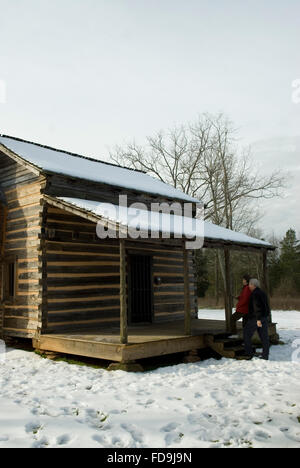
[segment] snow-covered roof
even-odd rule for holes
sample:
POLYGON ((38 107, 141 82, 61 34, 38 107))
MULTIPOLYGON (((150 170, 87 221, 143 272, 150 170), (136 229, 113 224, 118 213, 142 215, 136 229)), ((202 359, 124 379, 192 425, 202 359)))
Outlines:
POLYGON ((126 168, 94 159, 84 157, 56 149, 25 141, 12 137, 0 135, 0 150, 2 145, 19 157, 44 172, 49 173, 55 173, 106 184, 114 186, 162 196, 190 202, 199 202, 197 199, 193 198, 179 190, 153 177, 142 172, 126 168))
POLYGON ((100 219, 108 220, 121 226, 126 226, 130 228, 146 231, 170 233, 174 235, 181 235, 188 238, 192 238, 196 236, 205 240, 227 242, 239 245, 247 245, 271 249, 274 247, 269 243, 213 224, 208 222, 192 218, 164 213, 159 213, 128 207, 120 207, 116 205, 81 199, 64 197, 59 197, 55 199, 65 206, 75 207, 100 219))

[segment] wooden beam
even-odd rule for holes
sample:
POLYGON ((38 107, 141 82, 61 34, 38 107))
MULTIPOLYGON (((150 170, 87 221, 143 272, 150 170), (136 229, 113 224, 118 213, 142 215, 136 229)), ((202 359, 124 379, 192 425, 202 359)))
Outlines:
POLYGON ((188 257, 189 255, 189 251, 185 248, 185 244, 183 247, 184 265, 184 305, 185 317, 184 321, 185 327, 185 335, 191 335, 191 314, 190 295, 189 274, 189 261, 188 257))
POLYGON ((236 327, 232 320, 232 313, 233 303, 232 299, 231 276, 230 253, 230 249, 227 247, 224 248, 225 266, 225 309, 226 327, 227 331, 233 333, 236 331, 236 327))
POLYGON ((120 341, 123 345, 128 343, 128 324, 127 312, 126 289, 126 256, 125 243, 124 239, 120 239, 120 341))

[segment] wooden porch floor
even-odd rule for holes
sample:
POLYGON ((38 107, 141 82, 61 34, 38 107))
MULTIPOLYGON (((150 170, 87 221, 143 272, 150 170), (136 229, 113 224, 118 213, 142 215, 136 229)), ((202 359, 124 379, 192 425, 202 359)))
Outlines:
MULTIPOLYGON (((184 333, 184 320, 176 320, 172 322, 164 322, 148 324, 139 324, 128 327, 128 345, 169 339, 188 338, 184 333)), ((120 331, 119 327, 111 327, 90 330, 86 330, 62 332, 58 334, 46 334, 42 337, 56 337, 95 342, 120 344, 120 331)), ((226 325, 225 321, 218 320, 192 319, 192 336, 196 336, 208 334, 218 334, 226 332, 226 325)), ((238 322, 238 327, 242 329, 241 324, 238 322)))
MULTIPOLYGON (((146 358, 172 354, 207 348, 214 349, 213 344, 216 340, 218 350, 220 346, 220 340, 226 342, 226 322, 221 320, 192 319, 192 334, 188 336, 184 335, 184 324, 183 320, 142 325, 129 326, 129 344, 120 344, 120 327, 109 327, 102 329, 85 330, 56 334, 45 334, 33 340, 33 346, 39 350, 94 358, 124 363, 146 358)), ((276 331, 276 324, 272 323, 269 327, 269 335, 274 335, 276 331)), ((242 338, 242 323, 237 322, 238 333, 242 338)))
MULTIPOLYGON (((128 341, 126 345, 120 343, 120 332, 119 327, 110 327, 90 330, 72 331, 56 334, 42 334, 38 340, 33 340, 34 347, 41 350, 82 356, 121 362, 128 362, 140 359, 157 356, 184 352, 196 349, 203 349, 207 347, 206 336, 219 335, 226 332, 226 325, 225 321, 215 320, 192 319, 192 334, 189 336, 184 335, 184 322, 181 320, 143 325, 138 325, 130 326, 128 330, 129 334, 128 341)), ((238 328, 241 332, 242 325, 238 323, 238 328)))

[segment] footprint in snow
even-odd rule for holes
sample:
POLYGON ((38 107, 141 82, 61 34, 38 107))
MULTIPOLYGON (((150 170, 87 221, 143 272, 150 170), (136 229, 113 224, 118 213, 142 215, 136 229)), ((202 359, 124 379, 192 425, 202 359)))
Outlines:
POLYGON ((112 441, 112 445, 115 447, 119 448, 123 448, 124 446, 124 444, 122 440, 118 437, 113 437, 112 441))
POLYGON ((193 425, 197 425, 201 424, 201 416, 198 414, 191 414, 187 416, 187 421, 188 419, 189 424, 193 425))
POLYGON ((258 431, 256 431, 254 435, 256 437, 254 438, 261 439, 268 439, 272 437, 265 431, 261 430, 258 431))
POLYGON ((49 441, 46 437, 42 437, 42 438, 36 441, 32 444, 32 448, 44 448, 49 446, 49 441))
POLYGON ((289 430, 289 428, 287 427, 281 427, 280 430, 282 432, 288 432, 289 430))
POLYGON ((174 444, 178 444, 181 442, 183 435, 184 434, 180 434, 177 432, 169 432, 165 437, 165 442, 167 446, 174 445, 174 444))
POLYGON ((103 447, 109 447, 107 446, 111 445, 110 442, 106 436, 102 436, 95 434, 92 437, 92 439, 98 443, 103 447))
POLYGON ((33 421, 35 422, 31 422, 27 424, 26 423, 25 430, 28 434, 29 433, 37 434, 42 428, 42 425, 37 421, 33 421))
POLYGON ((300 441, 300 432, 295 433, 295 432, 293 429, 292 432, 287 433, 287 432, 284 433, 285 437, 290 440, 294 442, 295 442, 299 443, 300 441))
POLYGON ((142 443, 143 441, 143 436, 141 432, 139 431, 137 427, 131 424, 122 424, 121 426, 125 431, 129 432, 132 438, 137 442, 142 443))
POLYGON ((156 400, 151 399, 150 399, 146 401, 146 405, 151 405, 156 402, 154 401, 156 400))
POLYGON ((174 430, 178 427, 178 424, 174 422, 173 422, 161 428, 161 431, 166 432, 170 432, 174 430))
POLYGON ((65 434, 60 436, 56 439, 57 444, 61 446, 61 445, 65 445, 69 443, 71 439, 69 436, 70 435, 65 434))

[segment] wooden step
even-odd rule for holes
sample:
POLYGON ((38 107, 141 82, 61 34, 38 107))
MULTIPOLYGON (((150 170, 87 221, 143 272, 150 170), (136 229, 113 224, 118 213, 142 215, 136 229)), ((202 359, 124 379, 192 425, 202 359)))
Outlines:
POLYGON ((205 342, 207 346, 208 346, 222 357, 230 358, 235 359, 246 359, 245 354, 245 350, 243 344, 243 340, 239 338, 229 338, 228 334, 224 334, 220 335, 205 335, 205 342))
POLYGON ((225 348, 228 347, 237 346, 242 344, 243 342, 243 340, 241 339, 232 339, 226 338, 228 339, 218 339, 213 341, 216 343, 223 343, 225 348))

